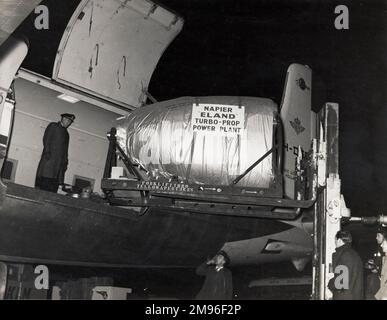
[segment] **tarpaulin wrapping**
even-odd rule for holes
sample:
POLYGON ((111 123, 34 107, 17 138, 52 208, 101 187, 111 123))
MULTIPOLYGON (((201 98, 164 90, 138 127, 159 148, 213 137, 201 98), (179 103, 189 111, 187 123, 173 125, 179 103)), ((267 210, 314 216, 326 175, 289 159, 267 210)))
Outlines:
MULTIPOLYGON (((117 140, 120 145, 132 162, 137 163, 148 171, 151 178, 177 178, 189 183, 219 185, 228 185, 238 176, 268 151, 272 148, 273 138, 273 123, 277 110, 277 106, 272 100, 260 98, 244 97, 185 97, 153 104, 136 109, 124 118, 118 120, 117 131, 117 140)), ((272 155, 269 155, 237 184, 237 186, 268 188, 274 177, 272 165, 272 155)))

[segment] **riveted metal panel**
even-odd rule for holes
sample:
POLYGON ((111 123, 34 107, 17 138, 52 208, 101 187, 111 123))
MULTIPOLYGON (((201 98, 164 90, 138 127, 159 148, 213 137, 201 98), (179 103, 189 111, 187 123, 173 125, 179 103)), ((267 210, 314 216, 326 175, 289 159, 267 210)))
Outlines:
POLYGON ((131 109, 141 106, 146 100, 146 93, 150 79, 159 59, 166 48, 181 30, 183 25, 183 19, 150 1, 142 0, 117 0, 113 1, 93 0, 83 0, 75 11, 67 27, 62 39, 55 62, 53 76, 55 80, 131 109))
POLYGON ((42 0, 0 0, 0 45, 6 40, 31 12, 42 0))

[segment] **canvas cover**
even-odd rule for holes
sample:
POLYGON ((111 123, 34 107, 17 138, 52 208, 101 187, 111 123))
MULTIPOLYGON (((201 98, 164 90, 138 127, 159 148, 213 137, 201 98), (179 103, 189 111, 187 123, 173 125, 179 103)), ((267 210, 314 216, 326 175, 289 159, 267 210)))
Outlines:
MULTIPOLYGON (((146 169, 152 179, 166 178, 170 179, 177 178, 189 183, 213 185, 228 185, 252 164, 272 148, 273 140, 273 123, 277 110, 276 104, 269 99, 246 97, 224 97, 185 97, 153 104, 136 109, 127 116, 118 120, 117 131, 117 138, 120 145, 131 160, 146 169)), ((237 184, 239 186, 268 188, 274 177, 272 165, 272 156, 270 155, 237 184)))

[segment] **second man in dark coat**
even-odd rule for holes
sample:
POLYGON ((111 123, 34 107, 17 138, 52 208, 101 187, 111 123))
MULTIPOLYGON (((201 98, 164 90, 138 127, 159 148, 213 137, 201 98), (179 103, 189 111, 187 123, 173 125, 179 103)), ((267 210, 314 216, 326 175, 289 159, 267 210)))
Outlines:
POLYGON ((196 273, 201 276, 206 276, 205 280, 201 290, 196 296, 195 300, 231 300, 233 296, 233 287, 232 274, 230 270, 226 267, 231 262, 228 256, 225 251, 220 251, 214 258, 204 263, 197 268, 196 273))
POLYGON ((69 135, 67 129, 75 119, 75 115, 66 113, 61 115, 61 121, 57 122, 53 122, 48 125, 44 133, 43 142, 44 147, 37 171, 35 186, 40 189, 57 193, 59 185, 64 184, 64 176, 67 169, 68 161, 68 157, 69 135))
POLYGON ((336 250, 333 254, 332 259, 332 263, 333 271, 335 274, 334 278, 329 281, 328 287, 332 291, 334 300, 360 300, 364 298, 363 275, 363 264, 361 259, 357 252, 351 247, 352 237, 348 231, 338 231, 336 235, 336 250))

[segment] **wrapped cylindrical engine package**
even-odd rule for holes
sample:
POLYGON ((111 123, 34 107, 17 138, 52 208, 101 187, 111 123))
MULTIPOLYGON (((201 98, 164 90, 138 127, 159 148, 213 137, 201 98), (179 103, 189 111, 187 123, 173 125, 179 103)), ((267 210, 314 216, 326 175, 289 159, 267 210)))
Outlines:
MULTIPOLYGON (((185 97, 153 104, 136 109, 127 116, 118 121, 117 130, 117 140, 120 145, 132 162, 140 165, 148 171, 151 179, 164 178, 177 178, 188 183, 215 185, 228 185, 268 151, 273 147, 273 124, 277 111, 277 105, 270 99, 247 97, 222 97, 185 97)), ((271 153, 240 181, 237 186, 268 188, 274 177, 271 153)))

